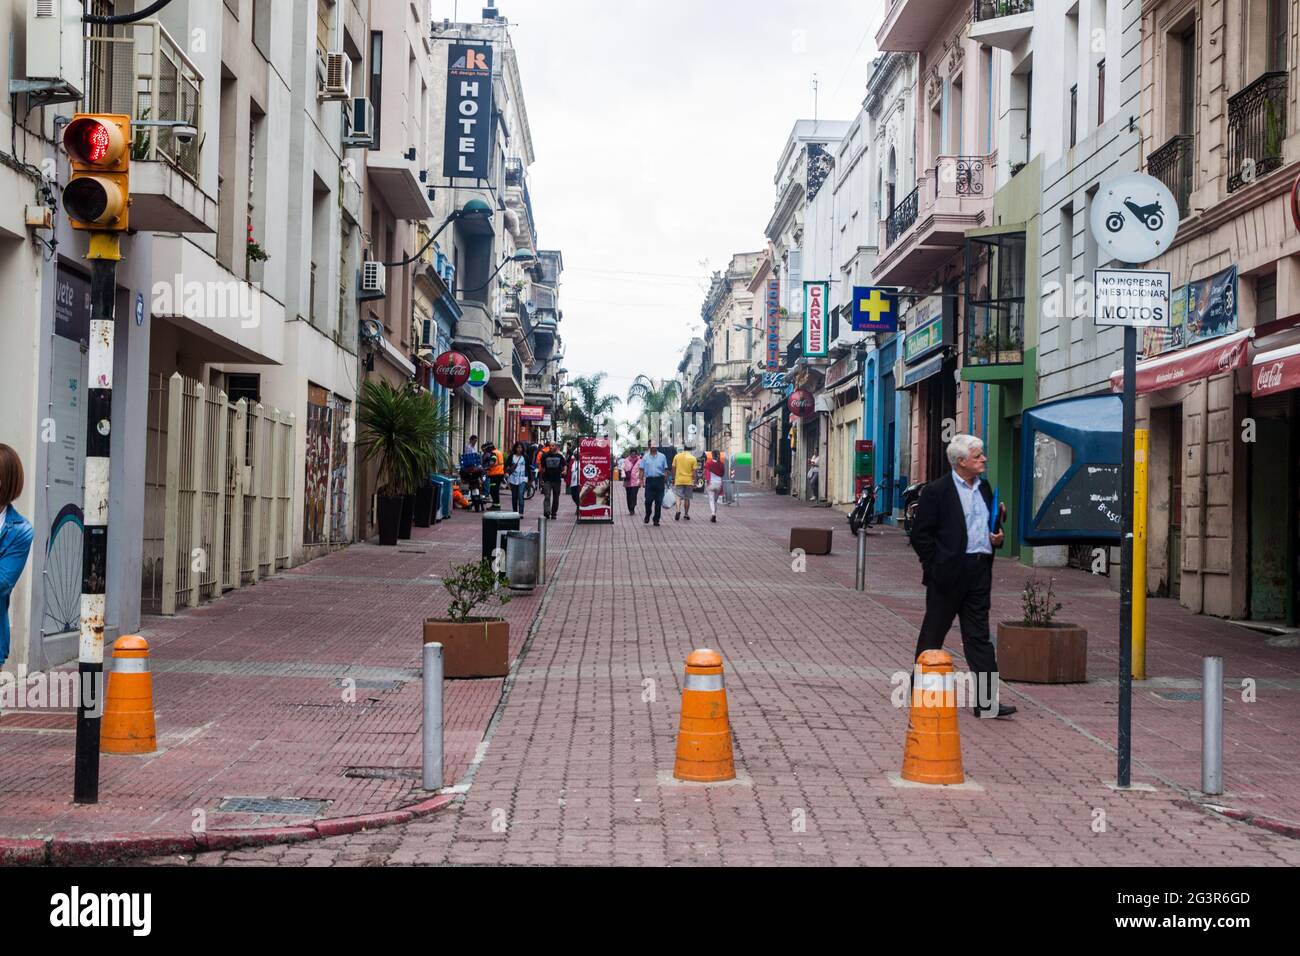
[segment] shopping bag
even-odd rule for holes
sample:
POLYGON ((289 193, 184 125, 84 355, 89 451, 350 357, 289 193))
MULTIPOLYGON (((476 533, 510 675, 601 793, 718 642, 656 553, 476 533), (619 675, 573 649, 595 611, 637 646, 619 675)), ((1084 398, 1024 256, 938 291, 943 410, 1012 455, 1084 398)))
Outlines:
POLYGON ((670 509, 675 507, 676 501, 676 497, 673 491, 669 488, 665 488, 664 494, 662 500, 662 507, 665 509, 670 509))

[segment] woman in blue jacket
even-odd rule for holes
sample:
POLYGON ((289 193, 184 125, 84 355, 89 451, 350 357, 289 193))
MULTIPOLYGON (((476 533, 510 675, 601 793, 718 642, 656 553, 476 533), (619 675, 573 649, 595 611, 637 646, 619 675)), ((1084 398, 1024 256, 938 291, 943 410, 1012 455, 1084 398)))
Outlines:
POLYGON ((8 445, 0 443, 0 665, 8 659, 10 640, 9 613, 10 595, 25 567, 29 553, 32 539, 32 526, 14 508, 12 504, 22 492, 24 481, 22 465, 17 453, 8 445))

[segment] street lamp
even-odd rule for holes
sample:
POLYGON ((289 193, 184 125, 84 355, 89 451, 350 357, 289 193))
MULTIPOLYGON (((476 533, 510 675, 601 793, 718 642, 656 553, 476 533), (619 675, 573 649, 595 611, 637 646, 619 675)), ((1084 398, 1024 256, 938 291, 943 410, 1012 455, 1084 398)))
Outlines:
POLYGON ((509 257, 503 260, 481 286, 474 288, 461 290, 462 294, 469 294, 479 292, 487 288, 507 263, 522 263, 531 262, 536 259, 535 253, 530 249, 522 248, 517 250, 509 257))
POLYGON ((473 223, 484 222, 491 219, 493 213, 492 206, 480 199, 470 199, 463 208, 453 211, 429 238, 420 249, 411 255, 396 261, 379 263, 386 268, 404 266, 419 259, 423 254, 433 243, 445 228, 453 222, 462 220, 473 223))

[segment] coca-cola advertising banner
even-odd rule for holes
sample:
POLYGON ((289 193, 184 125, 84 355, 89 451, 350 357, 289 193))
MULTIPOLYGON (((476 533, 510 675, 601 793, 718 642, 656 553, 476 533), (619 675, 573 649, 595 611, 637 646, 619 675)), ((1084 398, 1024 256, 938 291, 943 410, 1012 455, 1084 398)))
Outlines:
POLYGON ((578 523, 613 523, 612 492, 612 448, 609 438, 583 438, 579 446, 579 482, 578 523))
POLYGON ((812 415, 815 407, 814 397, 807 389, 797 389, 790 394, 787 401, 789 411, 792 417, 803 419, 812 415))
POLYGON ((1292 346, 1262 354, 1256 358, 1252 370, 1252 391, 1255 396, 1267 395, 1294 389, 1300 387, 1300 348, 1292 346))

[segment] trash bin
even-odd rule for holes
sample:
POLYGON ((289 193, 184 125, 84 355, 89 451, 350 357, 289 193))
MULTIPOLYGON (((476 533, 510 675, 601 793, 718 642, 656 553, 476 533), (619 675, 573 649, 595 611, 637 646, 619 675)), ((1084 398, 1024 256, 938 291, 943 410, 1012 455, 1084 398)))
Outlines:
POLYGON ((508 531, 505 536, 506 554, 505 562, 508 585, 511 590, 530 591, 536 587, 538 582, 541 547, 541 536, 539 532, 508 531))
POLYGON ((445 520, 451 516, 453 480, 446 476, 435 474, 432 478, 437 490, 435 500, 435 515, 438 520, 445 520))
POLYGON ((491 558, 497 546, 497 540, 498 532, 518 531, 520 527, 521 516, 518 512, 506 511, 484 513, 482 517, 482 558, 491 558))

